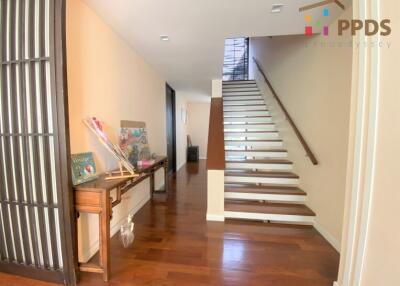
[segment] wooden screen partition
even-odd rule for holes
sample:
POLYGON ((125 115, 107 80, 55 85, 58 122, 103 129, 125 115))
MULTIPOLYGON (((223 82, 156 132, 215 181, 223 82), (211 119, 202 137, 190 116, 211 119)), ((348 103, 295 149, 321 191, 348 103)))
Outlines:
POLYGON ((0 271, 51 281, 68 284, 75 284, 74 234, 76 229, 72 226, 72 192, 70 187, 69 148, 65 70, 64 42, 65 32, 65 4, 63 0, 0 0, 1 65, 0 76, 1 85, 0 96, 0 271))

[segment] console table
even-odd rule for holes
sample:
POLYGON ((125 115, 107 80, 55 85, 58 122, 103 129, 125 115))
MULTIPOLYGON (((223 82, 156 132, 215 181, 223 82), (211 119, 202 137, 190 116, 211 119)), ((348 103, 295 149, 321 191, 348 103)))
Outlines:
POLYGON ((91 263, 79 263, 79 270, 85 272, 91 272, 103 274, 103 280, 108 281, 110 277, 110 222, 112 214, 112 208, 121 203, 121 196, 133 187, 149 177, 150 179, 150 190, 152 197, 154 190, 154 174, 159 168, 164 168, 164 184, 167 193, 168 183, 167 185, 168 164, 167 157, 161 156, 155 157, 154 164, 136 168, 136 170, 139 175, 138 177, 113 180, 106 180, 106 174, 100 175, 96 180, 79 185, 74 187, 75 199, 75 208, 77 213, 93 213, 99 215, 99 265, 91 263), (112 190, 116 190, 116 198, 114 201, 110 194, 112 190))

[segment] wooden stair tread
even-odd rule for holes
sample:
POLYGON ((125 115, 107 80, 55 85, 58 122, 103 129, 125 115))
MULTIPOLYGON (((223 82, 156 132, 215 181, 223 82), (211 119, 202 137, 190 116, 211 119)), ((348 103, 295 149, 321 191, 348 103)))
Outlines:
POLYGON ((224 99, 224 102, 235 101, 235 102, 240 101, 244 101, 259 100, 263 100, 263 99, 261 96, 260 98, 254 99, 233 99, 235 98, 229 99, 224 99))
POLYGON ((299 178, 299 176, 291 172, 271 171, 254 171, 246 169, 228 168, 229 169, 225 169, 225 176, 229 176, 248 177, 259 177, 280 178, 284 178, 295 179, 299 178))
POLYGON ((271 130, 267 130, 251 131, 245 131, 232 130, 228 131, 224 131, 224 133, 228 133, 247 134, 264 133, 270 134, 271 133, 280 133, 277 131, 271 130))
POLYGON ((271 118, 271 116, 266 115, 262 116, 232 116, 228 118, 239 118, 243 119, 256 118, 271 118))
POLYGON ((257 83, 253 80, 226 80, 228 81, 223 81, 223 85, 238 84, 255 84, 257 83))
POLYGON ((234 112, 232 113, 239 112, 255 112, 264 111, 268 111, 268 109, 260 109, 254 110, 250 109, 252 110, 228 110, 223 112, 226 113, 230 113, 234 112))
POLYGON ((233 212, 256 213, 262 213, 284 215, 288 215, 311 216, 315 216, 315 213, 305 205, 301 204, 295 204, 273 203, 261 203, 257 202, 245 201, 225 200, 225 211, 233 212))
POLYGON ((287 150, 283 149, 265 149, 259 150, 261 149, 253 150, 233 150, 225 149, 225 152, 235 152, 239 153, 244 152, 261 152, 259 153, 266 152, 287 152, 287 150))
POLYGON ((263 103, 259 104, 249 103, 251 104, 244 104, 230 105, 226 105, 225 103, 224 107, 236 107, 247 106, 245 107, 254 106, 267 106, 264 104, 263 103))
MULTIPOLYGON (((235 94, 223 94, 222 96, 224 101, 229 98, 230 99, 237 97, 244 96, 262 96, 262 94, 258 92, 254 91, 254 93, 235 94)), ((233 92, 247 92, 245 91, 230 91, 233 92)), ((249 92, 253 92, 251 91, 246 91, 249 92)), ((228 93, 227 91, 226 93, 228 93)))
POLYGON ((255 139, 247 140, 240 139, 236 140, 225 140, 225 142, 282 142, 282 139, 271 139, 267 140, 263 139, 255 139))
POLYGON ((304 191, 297 187, 269 185, 242 184, 236 183, 225 183, 225 192, 244 193, 253 193, 268 194, 291 195, 307 195, 304 191))
POLYGON ((288 160, 282 159, 229 159, 231 160, 226 160, 227 163, 251 163, 258 164, 256 163, 267 164, 292 164, 292 162, 288 160))
POLYGON ((240 126, 251 126, 249 127, 253 126, 268 125, 275 125, 275 123, 268 122, 262 123, 264 122, 254 122, 256 123, 252 123, 238 124, 225 123, 223 124, 228 125, 223 127, 233 126, 231 127, 240 126))

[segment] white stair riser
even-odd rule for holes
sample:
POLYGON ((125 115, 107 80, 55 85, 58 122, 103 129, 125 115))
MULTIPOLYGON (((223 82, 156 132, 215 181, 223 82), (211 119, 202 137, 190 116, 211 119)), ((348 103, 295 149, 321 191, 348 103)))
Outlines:
POLYGON ((314 220, 313 216, 288 215, 270 214, 257 213, 235 212, 230 212, 226 211, 224 212, 225 218, 247 219, 252 220, 270 221, 281 222, 292 222, 308 224, 313 224, 314 220))
POLYGON ((258 91, 237 91, 231 92, 231 91, 229 92, 223 92, 223 96, 233 96, 231 97, 238 96, 253 95, 257 95, 261 96, 261 93, 258 91))
POLYGON ((233 141, 225 142, 225 147, 231 146, 250 147, 258 147, 262 148, 277 147, 282 147, 284 142, 280 141, 261 142, 253 141, 241 141, 237 140, 239 141, 233 141))
POLYGON ((228 84, 223 84, 222 88, 258 88, 257 84, 255 82, 252 82, 248 83, 244 83, 228 84))
POLYGON ((249 131, 276 131, 276 129, 275 125, 255 125, 251 126, 241 125, 225 125, 224 127, 224 131, 229 131, 231 130, 236 131, 240 131, 245 132, 246 130, 249 131))
POLYGON ((248 169, 268 170, 282 170, 289 171, 293 169, 293 165, 291 164, 284 164, 256 163, 239 163, 234 162, 236 163, 226 163, 226 168, 248 169))
POLYGON ((287 152, 267 152, 269 151, 261 152, 244 151, 238 152, 226 151, 225 154, 226 157, 247 157, 266 158, 287 158, 288 155, 287 152))
POLYGON ((291 202, 303 202, 307 201, 307 196, 303 195, 290 195, 272 194, 252 193, 248 193, 242 192, 244 193, 230 192, 225 192, 225 198, 228 199, 254 200, 261 201, 259 200, 268 201, 291 202))
POLYGON ((226 107, 228 106, 243 105, 252 105, 265 104, 264 100, 260 99, 256 99, 258 100, 224 100, 223 104, 225 108, 226 107))
POLYGON ((279 133, 277 132, 270 132, 262 133, 264 132, 254 133, 236 132, 225 132, 225 138, 229 137, 232 138, 247 138, 266 139, 278 139, 279 137, 279 133))
POLYGON ((233 84, 244 83, 242 82, 247 83, 256 83, 254 79, 250 79, 246 80, 225 80, 224 79, 223 84, 226 84, 235 83, 233 84))
POLYGON ((248 151, 236 152, 226 151, 225 154, 226 157, 251 157, 264 158, 262 157, 273 158, 285 158, 288 156, 287 152, 256 152, 248 151))
POLYGON ((224 117, 237 117, 242 116, 240 117, 249 116, 268 116, 271 114, 267 111, 224 111, 224 117))
POLYGON ((257 83, 254 81, 250 81, 246 80, 248 81, 240 80, 236 80, 234 81, 230 81, 232 82, 227 81, 222 83, 222 86, 225 87, 230 86, 249 85, 253 85, 257 86, 257 83))
POLYGON ((255 89, 259 90, 257 85, 255 84, 238 84, 236 85, 227 85, 223 86, 223 90, 228 89, 228 90, 235 89, 255 89))
POLYGON ((261 110, 267 110, 266 106, 264 105, 251 105, 247 106, 224 106, 223 108, 224 112, 231 111, 240 111, 261 110))
POLYGON ((268 117, 250 118, 232 118, 226 117, 224 118, 224 122, 225 124, 236 123, 244 123, 242 124, 249 123, 272 123, 272 118, 268 117))
POLYGON ((253 96, 248 95, 244 96, 225 96, 223 97, 224 103, 226 100, 226 102, 238 100, 263 100, 263 97, 260 95, 255 95, 253 96))
POLYGON ((260 93, 260 90, 257 88, 224 88, 223 90, 223 94, 235 92, 247 92, 260 93))
POLYGON ((236 183, 256 183, 273 184, 294 185, 298 185, 299 183, 299 179, 295 178, 277 178, 271 177, 273 178, 267 177, 253 177, 243 176, 237 175, 239 176, 234 176, 226 175, 225 178, 225 182, 236 183))

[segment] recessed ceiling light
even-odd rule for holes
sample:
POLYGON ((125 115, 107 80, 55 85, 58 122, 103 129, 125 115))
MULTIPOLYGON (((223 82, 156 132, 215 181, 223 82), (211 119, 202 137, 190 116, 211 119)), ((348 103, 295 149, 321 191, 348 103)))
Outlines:
POLYGON ((273 4, 272 6, 271 13, 279 13, 281 12, 284 5, 282 4, 273 4))
POLYGON ((167 35, 161 35, 160 38, 161 41, 169 41, 169 36, 167 35))

